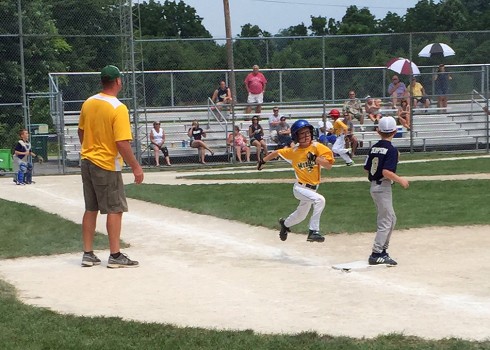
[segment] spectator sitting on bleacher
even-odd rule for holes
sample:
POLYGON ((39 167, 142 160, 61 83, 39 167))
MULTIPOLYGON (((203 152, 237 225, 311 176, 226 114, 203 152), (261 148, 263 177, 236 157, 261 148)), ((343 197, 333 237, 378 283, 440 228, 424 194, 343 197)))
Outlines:
POLYGON ((249 126, 248 133, 250 140, 250 145, 256 147, 257 151, 257 159, 258 161, 267 155, 268 151, 267 144, 264 139, 264 133, 263 128, 259 125, 259 116, 254 116, 252 119, 252 124, 249 126))
POLYGON ((234 128, 234 133, 230 133, 227 138, 227 145, 230 147, 234 147, 236 157, 239 162, 242 162, 242 152, 244 152, 246 156, 246 161, 250 163, 250 149, 247 145, 247 141, 245 137, 240 133, 240 127, 236 124, 234 128))
POLYGON ((399 100, 400 101, 409 98, 409 93, 407 89, 405 84, 398 79, 400 78, 396 75, 393 75, 392 80, 388 87, 388 93, 392 98, 392 106, 393 108, 397 108, 399 100))
POLYGON ((403 100, 402 99, 401 104, 398 108, 398 119, 401 125, 403 126, 408 130, 410 130, 410 106, 407 101, 408 100, 403 100))
POLYGON ((229 87, 227 86, 225 81, 220 81, 220 83, 218 87, 214 92, 212 97, 212 101, 217 105, 218 109, 220 109, 220 105, 227 104, 231 103, 232 98, 231 95, 231 91, 229 87))
POLYGON ((277 136, 277 132, 280 122, 280 118, 279 109, 277 106, 273 107, 273 114, 269 117, 268 122, 269 120, 269 128, 270 136, 273 141, 277 143, 278 141, 277 136))
POLYGON ((197 120, 193 120, 191 128, 188 129, 188 135, 190 139, 190 147, 198 149, 198 158, 201 164, 205 164, 205 150, 208 150, 214 156, 214 152, 202 141, 202 138, 206 137, 206 134, 203 129, 199 127, 199 123, 197 120))
POLYGON ((336 140, 336 137, 334 133, 333 125, 329 120, 325 120, 325 125, 322 119, 318 123, 318 129, 319 133, 318 141, 323 144, 332 148, 332 147, 336 140))
POLYGON ((356 151, 359 143, 357 138, 354 134, 354 125, 352 121, 345 118, 344 117, 344 122, 347 126, 348 130, 347 129, 347 133, 345 136, 345 147, 351 152, 349 152, 351 157, 355 156, 356 151))
POLYGON ((425 90, 421 83, 417 81, 415 76, 413 76, 410 83, 408 88, 409 92, 411 92, 413 99, 413 107, 416 108, 418 104, 418 103, 422 103, 426 109, 430 107, 430 101, 426 94, 425 90))
POLYGON ((220 83, 218 87, 214 92, 211 99, 215 104, 218 111, 218 112, 214 111, 217 117, 221 120, 223 119, 221 113, 223 106, 230 104, 232 100, 230 87, 226 86, 226 81, 220 81, 220 83))
POLYGON ((150 133, 150 141, 154 151, 155 163, 156 167, 159 167, 160 149, 164 156, 167 166, 171 166, 168 150, 164 145, 165 139, 165 134, 164 130, 160 126, 160 122, 156 121, 153 124, 153 128, 150 133))
POLYGON ((289 125, 286 121, 286 117, 285 116, 281 116, 279 125, 277 131, 277 141, 279 148, 289 147, 293 147, 294 145, 293 138, 292 140, 291 134, 291 130, 289 125))
POLYGON ((355 91, 351 90, 349 93, 349 100, 345 101, 343 107, 342 111, 345 117, 352 121, 354 117, 359 120, 361 127, 361 131, 364 131, 364 115, 362 107, 361 102, 356 96, 355 91))
POLYGON ((379 121, 382 117, 382 115, 379 111, 381 107, 381 100, 379 99, 375 99, 369 96, 366 97, 365 107, 365 111, 368 117, 375 125, 379 123, 379 121))

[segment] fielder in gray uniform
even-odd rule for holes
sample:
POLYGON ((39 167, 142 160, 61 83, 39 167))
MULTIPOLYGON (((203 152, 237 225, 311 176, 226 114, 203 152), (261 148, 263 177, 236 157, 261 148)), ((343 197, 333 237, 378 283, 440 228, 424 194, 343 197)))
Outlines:
POLYGON ((392 145, 391 140, 397 132, 396 120, 392 117, 384 117, 380 119, 377 132, 382 139, 372 146, 367 157, 364 168, 368 173, 368 178, 371 183, 370 192, 377 209, 377 230, 371 254, 367 262, 371 265, 376 265, 383 264, 391 266, 397 265, 397 262, 390 257, 387 251, 389 246, 390 238, 396 223, 396 215, 393 207, 392 198, 392 190, 391 186, 395 182, 399 183, 405 189, 409 187, 409 182, 396 174, 399 151, 392 145))

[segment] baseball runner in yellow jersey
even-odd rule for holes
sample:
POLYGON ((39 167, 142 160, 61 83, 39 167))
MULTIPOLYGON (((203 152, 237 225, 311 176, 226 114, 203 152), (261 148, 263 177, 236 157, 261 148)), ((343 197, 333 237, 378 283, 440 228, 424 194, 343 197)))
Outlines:
POLYGON ((345 148, 345 137, 348 132, 348 126, 344 122, 339 119, 341 113, 336 109, 332 109, 329 114, 334 120, 333 125, 334 134, 337 136, 335 143, 332 147, 332 151, 337 154, 345 161, 347 166, 355 165, 353 161, 348 154, 350 150, 345 148))
POLYGON ((297 181, 293 187, 293 194, 300 202, 296 210, 285 219, 279 219, 280 229, 279 237, 282 241, 286 240, 291 227, 305 220, 310 210, 313 205, 313 212, 309 224, 309 234, 306 241, 315 242, 324 242, 325 238, 320 233, 320 221, 321 215, 325 206, 325 198, 317 192, 321 179, 321 167, 331 169, 335 161, 331 150, 326 146, 313 140, 313 126, 309 124, 307 120, 298 120, 291 126, 291 133, 293 140, 296 144, 294 147, 275 150, 258 162, 257 170, 261 170, 263 166, 266 162, 279 156, 289 162, 293 167, 297 181))

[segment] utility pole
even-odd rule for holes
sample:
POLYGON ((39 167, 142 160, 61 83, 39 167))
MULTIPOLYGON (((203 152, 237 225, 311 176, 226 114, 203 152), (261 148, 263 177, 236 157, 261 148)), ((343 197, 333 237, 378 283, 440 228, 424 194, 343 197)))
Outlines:
MULTIPOLYGON (((226 41, 227 55, 228 67, 230 71, 230 86, 232 97, 231 104, 230 108, 231 108, 232 123, 233 145, 235 141, 234 139, 235 115, 235 106, 237 93, 236 92, 236 84, 234 68, 233 43, 232 36, 230 15, 229 4, 229 0, 223 0, 224 10, 225 25, 226 35, 226 41)), ((234 164, 235 158, 233 155, 232 161, 234 164)))

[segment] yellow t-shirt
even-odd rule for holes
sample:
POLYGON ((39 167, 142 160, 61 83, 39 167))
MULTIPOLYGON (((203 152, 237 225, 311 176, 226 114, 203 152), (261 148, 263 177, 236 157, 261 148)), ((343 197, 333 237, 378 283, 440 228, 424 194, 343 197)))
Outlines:
POLYGON ((303 148, 296 146, 292 148, 283 148, 278 151, 280 156, 292 165, 295 172, 295 175, 298 181, 305 184, 319 185, 321 178, 321 167, 310 159, 309 153, 318 157, 323 157, 332 164, 335 162, 332 151, 326 146, 315 141, 310 146, 303 148))
POLYGON ((116 144, 117 141, 132 140, 128 109, 124 104, 119 101, 116 97, 100 93, 89 98, 83 103, 78 126, 84 133, 81 151, 81 158, 89 160, 101 168, 110 171, 121 171, 123 163, 122 157, 119 153, 116 144))
POLYGON ((411 88, 412 90, 412 96, 415 97, 422 97, 422 87, 421 83, 417 82, 413 85, 411 83, 411 86, 409 84, 409 89, 411 88))
POLYGON ((336 119, 333 124, 334 134, 337 136, 341 135, 343 131, 347 131, 348 129, 347 125, 340 120, 341 119, 336 119))

